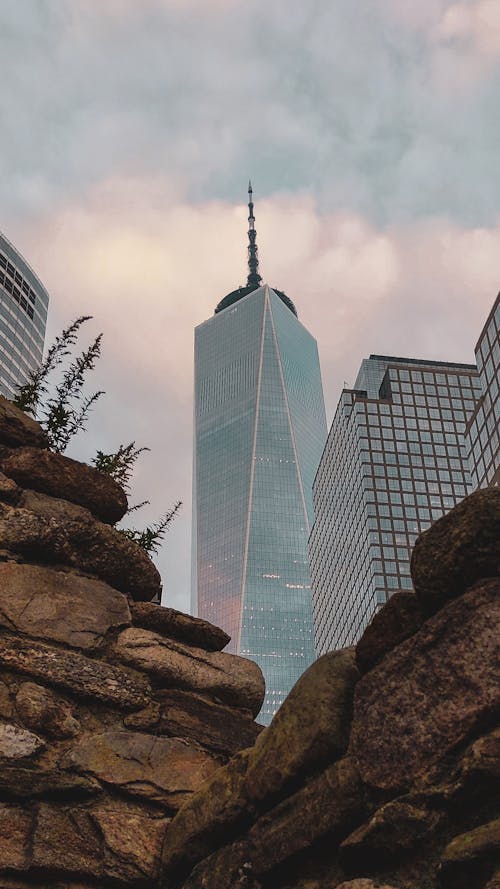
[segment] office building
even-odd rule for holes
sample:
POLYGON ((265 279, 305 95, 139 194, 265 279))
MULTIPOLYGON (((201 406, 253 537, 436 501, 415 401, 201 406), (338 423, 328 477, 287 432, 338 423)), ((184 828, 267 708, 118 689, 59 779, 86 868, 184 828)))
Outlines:
POLYGON ((49 296, 43 285, 24 259, 8 240, 0 233, 0 394, 11 398, 19 385, 27 382, 30 371, 35 369, 42 361, 49 296))
POLYGON ((394 592, 411 588, 410 555, 416 536, 475 488, 469 470, 465 431, 482 391, 476 366, 372 355, 363 362, 353 389, 343 390, 314 483, 315 520, 310 540, 316 654, 350 645, 358 639, 374 613, 394 592))
POLYGON ((499 294, 484 326, 476 346, 475 352, 481 386, 481 395, 475 410, 467 426, 467 440, 473 488, 500 485, 500 319, 500 294, 499 294))
POLYGON ((316 342, 299 321, 293 303, 283 292, 261 283, 258 262, 251 188, 249 192, 249 271, 247 285, 230 293, 218 304, 213 317, 195 328, 195 378, 192 611, 224 628, 233 638, 228 649, 258 662, 266 678, 266 697, 259 720, 268 723, 292 686, 314 658, 308 540, 312 517, 312 484, 326 438, 325 412, 316 342))

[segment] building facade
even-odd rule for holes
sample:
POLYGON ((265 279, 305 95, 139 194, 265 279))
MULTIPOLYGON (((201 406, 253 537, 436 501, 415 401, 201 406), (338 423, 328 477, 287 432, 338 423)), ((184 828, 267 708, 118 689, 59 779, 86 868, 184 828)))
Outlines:
POLYGON ((314 483, 314 521, 310 545, 316 654, 355 643, 377 609, 397 590, 411 589, 410 554, 417 535, 474 489, 469 466, 465 432, 481 394, 481 382, 475 365, 442 363, 373 355, 363 362, 353 390, 343 390, 314 483))
POLYGON ((43 285, 24 259, 8 240, 0 233, 0 394, 11 398, 19 385, 27 382, 30 371, 35 369, 42 361, 49 297, 43 285))
POLYGON ((312 485, 327 433, 317 343, 298 320, 293 303, 281 292, 259 282, 252 207, 250 192, 249 273, 247 286, 231 293, 218 305, 213 317, 195 329, 195 371, 192 611, 224 628, 231 635, 229 650, 257 661, 266 679, 266 697, 259 719, 268 723, 297 679, 314 659, 308 540, 312 519, 312 485))
POLYGON ((484 326, 475 349, 476 358, 481 386, 481 395, 476 408, 467 426, 467 440, 473 488, 500 485, 500 294, 499 294, 484 326))

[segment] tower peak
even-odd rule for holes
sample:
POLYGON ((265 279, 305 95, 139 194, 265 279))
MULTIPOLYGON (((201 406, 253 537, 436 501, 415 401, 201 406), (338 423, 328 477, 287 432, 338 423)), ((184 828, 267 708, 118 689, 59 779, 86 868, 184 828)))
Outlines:
POLYGON ((248 190, 248 207, 249 213, 248 220, 249 224, 248 235, 249 240, 248 247, 248 265, 249 271, 247 279, 247 286, 259 286, 262 280, 258 270, 259 265, 258 254, 258 250, 256 240, 256 236, 253 197, 253 191, 251 181, 249 179, 248 190))

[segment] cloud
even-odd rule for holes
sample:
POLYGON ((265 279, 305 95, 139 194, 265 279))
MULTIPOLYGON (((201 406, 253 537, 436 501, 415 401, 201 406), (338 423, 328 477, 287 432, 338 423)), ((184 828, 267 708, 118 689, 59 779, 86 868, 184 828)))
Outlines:
MULTIPOLYGON (((220 298, 246 279, 246 207, 229 201, 193 202, 169 179, 111 177, 90 190, 84 200, 71 201, 35 222, 7 233, 35 267, 51 293, 49 340, 70 319, 83 312, 95 315, 88 334, 104 331, 103 357, 94 374, 95 387, 107 390, 74 454, 87 459, 96 449, 111 450, 133 439, 152 448, 143 456, 134 480, 134 499, 151 498, 151 507, 136 517, 137 524, 156 517, 178 498, 184 501, 183 511, 169 535, 158 562, 163 575, 166 603, 186 610, 189 606, 193 327, 209 317, 220 298)), ((371 352, 456 361, 473 361, 473 347, 498 287, 498 257, 500 250, 500 222, 490 228, 464 228, 445 218, 381 228, 356 212, 324 213, 310 194, 280 194, 255 202, 262 274, 271 285, 284 289, 296 303, 300 319, 319 341, 328 416, 332 416, 344 380, 352 385, 361 360, 371 352)))
POLYGON ((453 3, 447 7, 432 33, 435 57, 434 61, 435 77, 440 86, 451 93, 467 90, 471 90, 497 67, 500 60, 500 8, 496 0, 479 0, 475 3, 463 2, 453 3))

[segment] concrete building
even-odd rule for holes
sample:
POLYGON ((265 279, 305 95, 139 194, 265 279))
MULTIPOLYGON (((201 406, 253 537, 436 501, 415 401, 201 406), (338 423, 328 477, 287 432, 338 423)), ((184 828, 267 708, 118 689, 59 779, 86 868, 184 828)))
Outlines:
POLYGON ((469 469, 465 432, 481 394, 481 382, 476 366, 372 355, 362 365, 353 390, 343 390, 314 483, 314 521, 310 545, 316 654, 350 645, 358 639, 376 610, 397 590, 411 589, 410 555, 416 536, 475 488, 469 469))
POLYGON ((308 540, 312 519, 312 485, 327 433, 317 347, 314 339, 298 320, 294 305, 284 293, 261 283, 259 272, 251 190, 249 191, 249 270, 247 286, 232 292, 219 303, 212 318, 197 326, 195 333, 195 370, 192 611, 222 627, 233 637, 229 649, 259 663, 266 680, 266 697, 259 720, 268 723, 297 679, 314 658, 308 540))
POLYGON ((18 386, 26 383, 30 372, 42 362, 49 297, 48 293, 39 279, 19 252, 4 236, 0 233, 0 394, 11 398, 18 386))

